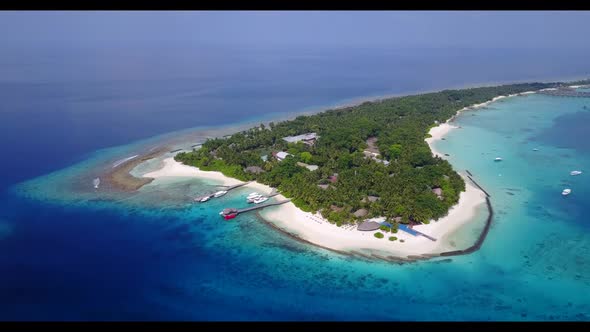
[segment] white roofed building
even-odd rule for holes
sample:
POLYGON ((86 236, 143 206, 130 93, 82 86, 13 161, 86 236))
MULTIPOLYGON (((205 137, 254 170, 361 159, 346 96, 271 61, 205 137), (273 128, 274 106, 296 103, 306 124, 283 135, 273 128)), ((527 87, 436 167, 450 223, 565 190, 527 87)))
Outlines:
POLYGON ((301 141, 305 144, 309 145, 313 145, 315 142, 319 137, 316 133, 308 133, 304 134, 295 136, 291 136, 283 137, 283 140, 290 143, 296 143, 300 141, 301 141))
POLYGON ((277 153, 276 152, 276 156, 277 160, 281 161, 285 159, 288 156, 292 156, 291 154, 281 151, 277 153))

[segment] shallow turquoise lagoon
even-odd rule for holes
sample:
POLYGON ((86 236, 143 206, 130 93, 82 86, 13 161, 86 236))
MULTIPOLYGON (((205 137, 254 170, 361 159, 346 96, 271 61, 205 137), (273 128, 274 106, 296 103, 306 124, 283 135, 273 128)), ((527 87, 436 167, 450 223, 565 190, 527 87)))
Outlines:
MULTIPOLYGON (((217 183, 185 178, 157 180, 133 195, 102 195, 86 190, 95 172, 158 143, 156 139, 98 152, 81 164, 17 186, 5 199, 16 210, 3 212, 0 221, 0 252, 11 253, 0 257, 0 293, 16 300, 0 306, 0 319, 30 319, 281 320, 589 320, 590 314, 590 216, 587 197, 590 191, 590 149, 583 135, 590 129, 590 113, 583 107, 590 104, 588 99, 533 95, 504 99, 479 110, 463 112, 454 122, 462 128, 451 131, 445 139, 435 143, 459 172, 469 170, 490 195, 495 214, 492 228, 481 250, 469 255, 401 265, 348 257, 304 244, 272 229, 253 213, 228 222, 220 219, 217 212, 226 206, 246 206, 243 197, 249 192, 246 188, 197 206, 189 198, 215 188, 217 183), (9 229, 6 222, 24 214, 27 221, 9 229), (561 191, 568 186, 573 194, 562 198, 561 191), (583 170, 582 176, 569 176, 570 170, 583 170)), ((461 231, 465 244, 476 235, 486 214, 483 208, 475 223, 461 231)), ((141 173, 157 168, 162 157, 134 170, 141 173)), ((193 137, 174 146, 189 147, 198 139, 193 137)))

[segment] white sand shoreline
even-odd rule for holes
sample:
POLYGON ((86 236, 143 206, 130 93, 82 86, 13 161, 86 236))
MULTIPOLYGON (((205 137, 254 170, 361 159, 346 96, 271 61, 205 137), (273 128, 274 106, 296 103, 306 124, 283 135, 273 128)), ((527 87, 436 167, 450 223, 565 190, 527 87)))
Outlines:
MULTIPOLYGON (((490 100, 479 104, 474 104, 470 106, 465 107, 459 110, 449 119, 444 123, 442 123, 437 126, 430 129, 429 134, 431 137, 425 139, 430 148, 434 155, 439 157, 445 159, 444 154, 437 150, 433 145, 434 141, 440 140, 446 136, 450 131, 459 127, 450 124, 461 112, 470 110, 474 110, 485 107, 496 101, 507 98, 517 96, 522 96, 526 95, 535 94, 535 91, 527 91, 521 93, 506 95, 497 96, 490 100)), ((546 88, 538 91, 553 90, 557 90, 554 88, 546 88)))
MULTIPOLYGON (((476 212, 477 207, 485 201, 485 197, 479 189, 468 183, 466 192, 461 193, 459 203, 451 208, 447 216, 429 224, 416 226, 413 228, 439 240, 435 242, 420 236, 416 237, 401 231, 395 234, 389 233, 382 239, 376 239, 373 234, 377 231, 365 232, 346 227, 339 227, 330 223, 319 215, 306 212, 299 209, 291 202, 285 204, 260 211, 260 215, 266 220, 278 228, 316 245, 334 250, 391 256, 405 258, 410 255, 418 255, 436 253, 451 249, 443 238, 466 222, 472 219, 476 212), (394 236, 406 242, 388 241, 388 236, 394 236)), ((203 171, 195 167, 184 165, 171 158, 163 160, 164 165, 161 169, 142 175, 156 179, 166 177, 195 177, 217 181, 224 185, 234 185, 244 182, 224 176, 221 172, 203 171)), ((245 186, 262 193, 267 194, 273 190, 269 186, 255 182, 251 182, 245 186)), ((275 199, 280 200, 287 199, 282 195, 278 195, 275 199)))

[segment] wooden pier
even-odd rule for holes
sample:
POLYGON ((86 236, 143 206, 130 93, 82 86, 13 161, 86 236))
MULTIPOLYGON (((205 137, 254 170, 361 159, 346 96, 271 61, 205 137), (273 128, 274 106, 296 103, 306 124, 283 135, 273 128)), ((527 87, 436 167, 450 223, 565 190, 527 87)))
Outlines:
MULTIPOLYGON (((244 186, 253 182, 254 181, 250 181, 246 182, 231 186, 226 186, 228 187, 224 190, 228 191, 244 186)), ((220 186, 223 187, 227 187, 225 186, 220 186)))
MULTIPOLYGON (((229 192, 229 191, 246 185, 252 182, 253 181, 249 181, 247 182, 246 182, 231 186, 218 186, 221 187, 228 187, 224 190, 229 192)), ((214 197, 214 193, 194 198, 195 201, 200 201, 205 198, 207 197, 210 199, 214 197)))
POLYGON ((424 237, 430 240, 435 242, 436 240, 437 242, 437 239, 426 234, 421 232, 414 229, 411 229, 419 235, 424 237))
POLYGON ((486 195, 486 203, 488 211, 488 217, 485 224, 483 229, 475 243, 470 247, 462 250, 458 250, 445 252, 440 253, 440 256, 447 256, 464 255, 472 253, 480 249, 486 238, 490 229, 493 220, 494 212, 491 203, 490 199, 490 195, 474 180, 470 177, 469 177, 471 181, 483 191, 486 195))
POLYGON ((251 211, 268 207, 273 206, 280 205, 291 201, 290 199, 286 199, 286 200, 275 202, 258 205, 251 207, 243 209, 239 209, 237 210, 237 214, 243 213, 251 211))
POLYGON ((490 197, 490 196, 476 181, 472 178, 472 174, 467 170, 466 170, 468 174, 470 174, 471 175, 467 176, 471 182, 475 185, 488 197, 490 197))
POLYGON ((220 212, 220 214, 223 218, 227 220, 232 219, 238 216, 239 214, 255 210, 261 209, 272 206, 280 205, 292 201, 289 199, 282 201, 253 206, 253 207, 242 209, 230 208, 226 208, 220 212))
POLYGON ((577 91, 576 89, 570 88, 559 88, 555 90, 550 90, 538 91, 539 94, 547 95, 551 96, 568 97, 574 97, 589 98, 590 96, 590 92, 577 91))

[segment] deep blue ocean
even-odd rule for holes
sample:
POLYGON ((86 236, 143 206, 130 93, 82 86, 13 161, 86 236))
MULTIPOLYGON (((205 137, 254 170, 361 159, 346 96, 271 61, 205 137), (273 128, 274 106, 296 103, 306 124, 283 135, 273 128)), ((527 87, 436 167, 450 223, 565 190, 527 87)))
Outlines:
MULTIPOLYGON (((239 198, 225 197, 204 207, 183 200, 211 184, 185 179, 143 187, 139 195, 109 200, 69 193, 63 184, 92 167, 104 167, 162 139, 172 140, 194 132, 199 138, 237 126, 348 103, 372 96, 392 95, 514 81, 559 80, 590 77, 589 53, 574 55, 545 50, 333 49, 302 48, 262 49, 212 46, 199 49, 162 48, 76 49, 12 49, 0 54, 0 147, 4 153, 0 169, 0 320, 590 320, 590 213, 588 209, 590 146, 582 137, 590 127, 590 99, 570 99, 535 95, 507 99, 476 112, 467 112, 456 120, 462 127, 436 146, 451 155, 450 162, 459 170, 470 169, 490 193, 498 218, 480 252, 447 260, 402 265, 351 258, 302 244, 272 229, 253 215, 236 222, 220 224, 215 211, 239 198), (574 191, 565 201, 559 193, 566 185, 574 191), (574 179, 568 175, 573 168, 588 171, 574 179), (500 164, 489 162, 499 153, 505 160, 500 164)), ((90 184, 85 177, 79 184, 90 184)))

